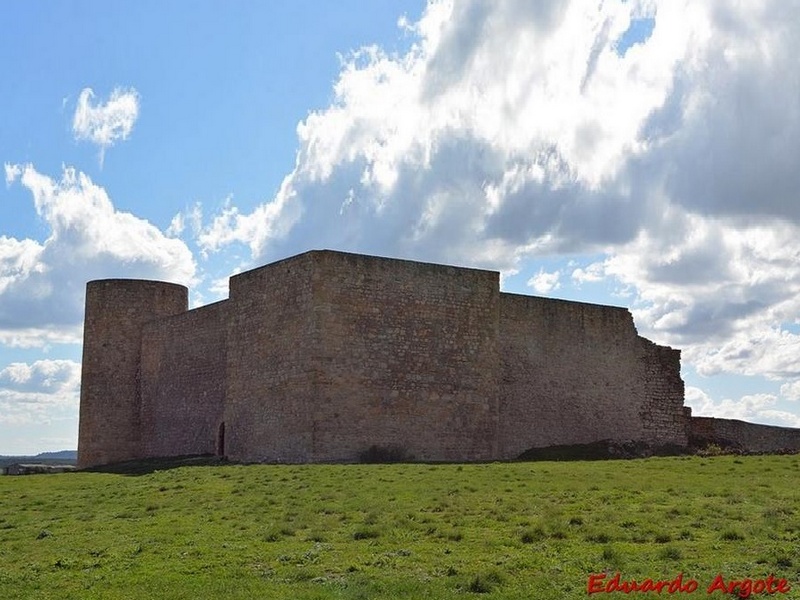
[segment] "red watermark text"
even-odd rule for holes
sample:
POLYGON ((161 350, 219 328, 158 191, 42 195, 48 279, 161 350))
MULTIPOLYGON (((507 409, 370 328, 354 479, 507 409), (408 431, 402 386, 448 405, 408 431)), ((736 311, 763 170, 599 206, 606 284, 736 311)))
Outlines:
POLYGON ((679 574, 672 580, 655 580, 650 578, 642 580, 630 580, 622 579, 621 573, 617 572, 610 578, 604 573, 590 575, 587 582, 587 594, 620 592, 627 594, 636 592, 641 593, 672 594, 681 593, 690 594, 704 588, 706 593, 710 595, 719 592, 723 595, 728 594, 736 594, 741 598, 746 599, 755 594, 787 594, 792 588, 786 579, 778 578, 772 575, 762 579, 756 579, 726 580, 722 574, 718 574, 708 586, 702 588, 696 579, 684 578, 683 572, 679 574))

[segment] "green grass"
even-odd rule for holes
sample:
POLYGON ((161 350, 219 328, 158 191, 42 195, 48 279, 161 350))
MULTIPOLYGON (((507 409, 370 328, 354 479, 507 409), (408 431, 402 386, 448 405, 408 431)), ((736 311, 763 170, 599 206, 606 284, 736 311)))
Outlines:
MULTIPOLYGON (((800 591, 800 509, 797 491, 800 480, 800 456, 718 456, 616 461, 441 465, 194 466, 131 476, 103 473, 0 477, 0 598, 43 599, 253 599, 490 598, 552 600, 585 598, 589 574, 622 572, 623 579, 673 579, 679 572, 698 581, 701 589, 688 597, 711 598, 704 589, 719 572, 728 578, 784 577, 800 591)), ((651 597, 656 594, 596 594, 593 598, 651 597)))

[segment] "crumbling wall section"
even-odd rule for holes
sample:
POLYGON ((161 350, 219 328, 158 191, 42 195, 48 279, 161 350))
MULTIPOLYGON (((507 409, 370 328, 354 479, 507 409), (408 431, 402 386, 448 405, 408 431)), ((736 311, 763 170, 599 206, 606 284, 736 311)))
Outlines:
POLYGON ((496 459, 497 453, 497 388, 499 275, 494 272, 323 251, 314 253, 314 321, 319 325, 320 343, 314 350, 319 369, 313 413, 313 461, 352 461, 371 446, 396 449, 419 460, 451 461, 496 459))
POLYGON ((142 406, 143 452, 146 457, 173 456, 193 454, 210 454, 216 452, 225 399, 227 357, 227 301, 223 301, 145 324, 142 335, 141 386, 142 406))
POLYGON ((641 412, 645 391, 640 365, 642 351, 631 314, 623 308, 503 293, 500 297, 500 404, 499 427, 501 458, 515 458, 528 449, 557 445, 584 444, 606 439, 623 440, 642 440, 645 435, 641 412))
POLYGON ((680 374, 680 350, 658 345, 645 338, 639 337, 642 350, 641 365, 645 388, 645 392, 640 412, 646 440, 653 446, 677 446, 684 447, 688 444, 689 418, 684 411, 684 383, 680 374))

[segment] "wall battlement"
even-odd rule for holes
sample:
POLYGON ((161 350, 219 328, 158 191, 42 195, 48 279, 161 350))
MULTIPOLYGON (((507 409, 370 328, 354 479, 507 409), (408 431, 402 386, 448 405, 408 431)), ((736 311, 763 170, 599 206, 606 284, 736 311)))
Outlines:
POLYGON ((639 337, 628 309, 502 293, 497 272, 329 251, 311 251, 230 277, 229 299, 188 311, 186 288, 168 283, 128 280, 92 281, 87 286, 78 463, 83 467, 147 457, 216 453, 241 461, 296 462, 356 461, 369 447, 397 448, 422 461, 510 460, 532 448, 608 440, 645 442, 654 446, 687 447, 690 419, 684 408, 679 352, 639 337))

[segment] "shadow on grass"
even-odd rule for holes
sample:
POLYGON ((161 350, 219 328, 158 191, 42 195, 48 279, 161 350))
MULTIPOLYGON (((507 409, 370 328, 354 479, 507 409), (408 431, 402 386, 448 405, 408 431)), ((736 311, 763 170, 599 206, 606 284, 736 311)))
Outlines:
MULTIPOLYGON (((403 449, 373 447, 359 456, 359 460, 348 463, 335 462, 327 464, 369 464, 394 463, 442 465, 447 464, 473 464, 501 462, 556 461, 584 461, 645 458, 653 456, 710 455, 706 448, 702 449, 693 446, 685 447, 674 445, 652 445, 645 442, 635 441, 620 442, 612 440, 603 440, 584 444, 560 445, 530 449, 519 455, 516 459, 504 461, 418 461, 403 449)), ((141 459, 82 469, 77 472, 100 472, 134 476, 150 474, 156 471, 195 466, 219 466, 249 464, 229 461, 224 457, 209 454, 141 459)), ((768 453, 751 452, 747 453, 724 447, 719 454, 797 454, 797 450, 787 450, 768 453)))
POLYGON ((78 472, 88 472, 109 473, 133 476, 147 475, 156 471, 195 466, 222 466, 235 464, 222 457, 215 455, 187 455, 183 456, 140 459, 82 469, 78 472))
POLYGON ((667 456, 682 455, 690 453, 688 449, 677 445, 662 445, 656 446, 640 441, 634 441, 620 442, 612 440, 602 440, 600 441, 583 444, 559 445, 539 448, 532 448, 522 453, 517 460, 526 461, 546 460, 544 461, 563 460, 598 460, 644 458, 652 456, 667 456))

